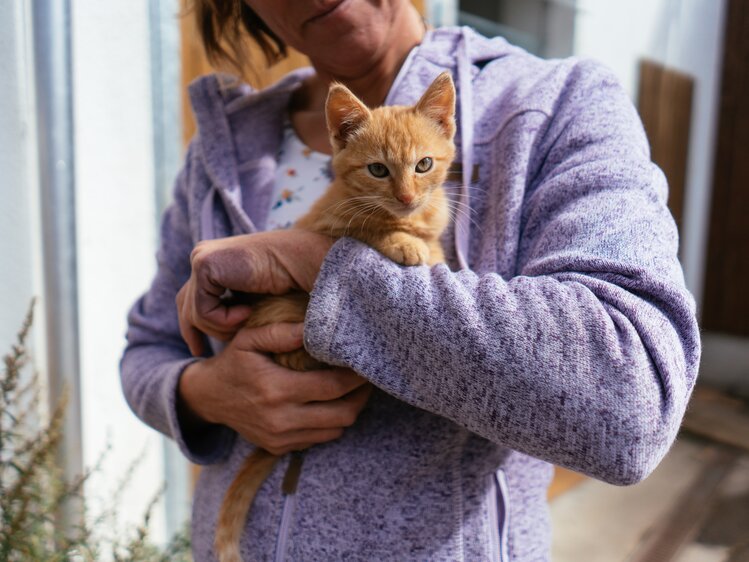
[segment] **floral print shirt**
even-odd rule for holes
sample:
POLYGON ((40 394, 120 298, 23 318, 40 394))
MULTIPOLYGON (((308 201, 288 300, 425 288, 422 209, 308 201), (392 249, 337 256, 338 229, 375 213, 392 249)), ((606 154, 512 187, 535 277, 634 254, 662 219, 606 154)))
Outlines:
POLYGON ((306 146, 297 135, 288 119, 284 125, 283 138, 277 159, 278 164, 271 208, 267 224, 268 230, 289 228, 300 217, 305 214, 322 194, 332 180, 332 173, 330 165, 331 156, 313 150, 306 146))

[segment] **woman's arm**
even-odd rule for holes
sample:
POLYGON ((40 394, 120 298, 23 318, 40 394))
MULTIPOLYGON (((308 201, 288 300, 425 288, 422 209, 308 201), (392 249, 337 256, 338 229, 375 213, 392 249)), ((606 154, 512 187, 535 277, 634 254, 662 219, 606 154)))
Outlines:
POLYGON ((537 142, 536 167, 523 207, 517 275, 506 280, 496 273, 452 272, 442 265, 431 269, 398 267, 352 239, 338 241, 325 260, 311 299, 305 330, 307 350, 323 361, 349 366, 391 394, 411 404, 446 417, 496 443, 619 484, 634 483, 648 474, 667 451, 678 430, 697 372, 700 346, 692 299, 685 287, 677 255, 677 232, 665 204, 666 186, 662 173, 650 162, 645 136, 630 102, 609 74, 582 71, 562 98, 555 115, 537 142))
POLYGON ((565 263, 573 271, 519 276, 507 281, 495 274, 452 273, 445 267, 406 269, 390 264, 369 248, 350 240, 341 240, 326 260, 312 299, 306 322, 306 348, 315 356, 332 364, 347 365, 387 392, 415 406, 439 414, 496 443, 619 484, 638 482, 654 468, 675 437, 696 373, 698 346, 691 301, 678 287, 631 269, 614 270, 613 264, 598 263, 609 272, 590 271, 591 263, 565 263))
POLYGON ((166 211, 162 221, 157 259, 157 272, 148 291, 134 304, 128 316, 127 346, 121 361, 121 382, 126 400, 138 417, 150 426, 164 434, 173 437, 185 455, 193 462, 201 464, 216 462, 228 454, 236 434, 226 426, 207 423, 190 414, 179 400, 179 383, 185 369, 201 359, 192 356, 180 335, 175 303, 175 294, 190 274, 190 254, 193 244, 190 228, 188 197, 189 186, 201 171, 196 146, 193 142, 188 151, 185 166, 176 180, 173 203, 166 211))

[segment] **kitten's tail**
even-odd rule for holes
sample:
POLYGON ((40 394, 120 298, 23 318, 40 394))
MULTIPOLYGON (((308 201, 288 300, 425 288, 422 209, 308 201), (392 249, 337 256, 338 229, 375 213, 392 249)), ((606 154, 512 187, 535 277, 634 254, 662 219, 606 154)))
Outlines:
POLYGON ((239 547, 241 536, 244 529, 247 517, 255 496, 261 485, 272 471, 279 457, 270 453, 264 449, 258 448, 246 459, 226 493, 219 513, 216 534, 214 544, 219 562, 242 562, 239 547))

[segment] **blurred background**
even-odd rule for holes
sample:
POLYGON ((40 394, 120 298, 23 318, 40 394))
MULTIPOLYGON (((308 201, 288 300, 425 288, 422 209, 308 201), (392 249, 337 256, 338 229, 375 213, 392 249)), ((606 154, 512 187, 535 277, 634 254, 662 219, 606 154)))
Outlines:
MULTIPOLYGON (((194 128, 184 87, 198 75, 210 72, 191 22, 179 1, 0 0, 0 254, 4 271, 0 293, 0 349, 9 349, 33 296, 39 297, 30 350, 52 404, 66 386, 70 397, 59 462, 69 476, 95 464, 106 447, 111 446, 106 464, 86 485, 86 496, 103 498, 133 459, 139 459, 120 507, 121 521, 139 521, 150 499, 165 481, 168 485, 152 516, 153 535, 163 542, 188 519, 193 471, 170 442, 141 424, 129 410, 119 390, 118 362, 124 343, 126 310, 147 287, 154 272, 159 219, 194 128)), ((541 57, 591 56, 612 67, 642 115, 654 158, 670 178, 670 206, 680 229, 680 253, 687 284, 697 301, 705 341, 699 386, 677 445, 653 477, 632 488, 618 489, 560 469, 550 493, 555 524, 554 560, 749 561, 749 227, 749 0, 423 0, 413 2, 432 25, 469 25, 489 36, 502 36, 541 57)), ((296 53, 267 71, 258 55, 253 86, 268 85, 292 68, 307 64, 303 56, 296 53)))

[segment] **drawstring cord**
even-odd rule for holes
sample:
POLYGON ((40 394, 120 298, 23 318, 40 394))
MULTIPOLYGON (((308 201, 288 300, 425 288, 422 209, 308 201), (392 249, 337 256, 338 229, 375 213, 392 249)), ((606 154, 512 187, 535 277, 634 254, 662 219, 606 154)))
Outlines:
POLYGON ((458 199, 458 207, 456 212, 455 233, 455 247, 457 259, 461 269, 468 269, 467 255, 469 246, 470 226, 470 192, 469 188, 473 173, 473 110, 471 64, 468 53, 468 39, 465 26, 461 30, 461 36, 457 51, 458 56, 457 67, 459 94, 462 172, 462 184, 458 199))

